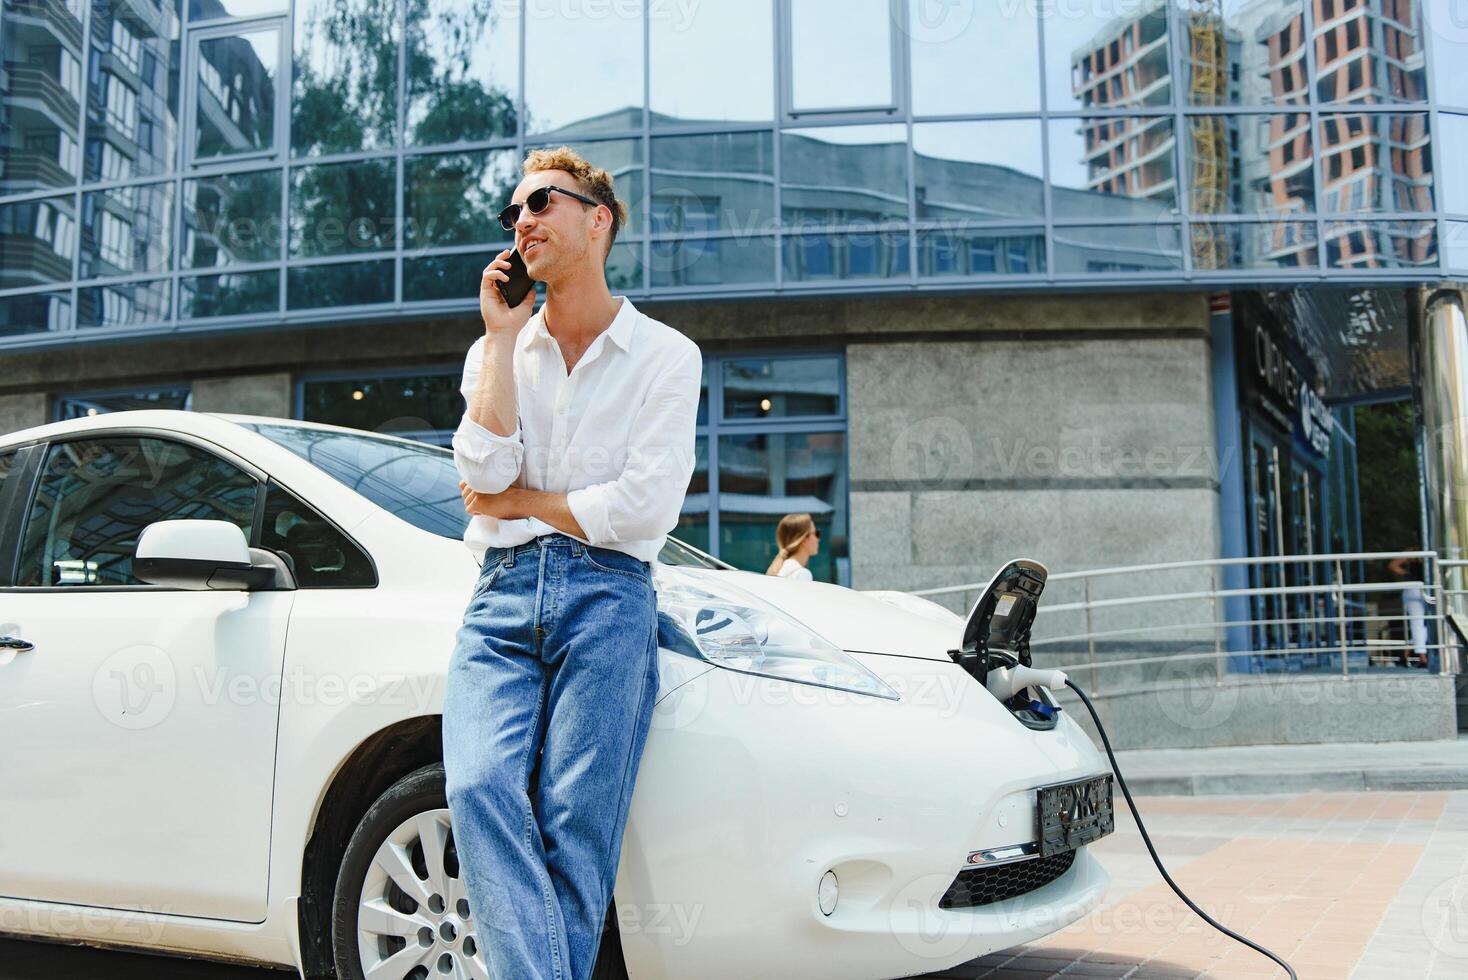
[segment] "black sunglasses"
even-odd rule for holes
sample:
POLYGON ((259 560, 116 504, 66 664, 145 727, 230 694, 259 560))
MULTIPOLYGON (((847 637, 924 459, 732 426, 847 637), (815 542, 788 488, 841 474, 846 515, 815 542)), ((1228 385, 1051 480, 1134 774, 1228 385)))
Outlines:
MULTIPOLYGON (((555 191, 594 207, 599 206, 600 202, 575 192, 563 189, 553 184, 540 187, 528 194, 524 206, 528 208, 531 214, 540 214, 548 207, 550 200, 550 192, 555 191)), ((523 206, 512 202, 499 213, 499 221, 504 230, 513 232, 523 206)))

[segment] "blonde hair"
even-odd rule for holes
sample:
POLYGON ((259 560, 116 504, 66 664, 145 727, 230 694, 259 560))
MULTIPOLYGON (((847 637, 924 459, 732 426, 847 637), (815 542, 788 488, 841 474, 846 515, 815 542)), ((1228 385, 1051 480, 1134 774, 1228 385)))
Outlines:
POLYGON ((767 569, 766 574, 775 575, 784 563, 816 528, 812 516, 808 513, 785 514, 778 523, 776 528, 777 554, 767 569))
POLYGON ((564 171, 572 175, 583 194, 608 207, 613 216, 607 245, 608 255, 619 230, 627 221, 627 209, 624 203, 615 196, 613 176, 604 169, 595 167, 569 146, 562 145, 558 147, 530 150, 522 163, 522 175, 552 170, 564 171))

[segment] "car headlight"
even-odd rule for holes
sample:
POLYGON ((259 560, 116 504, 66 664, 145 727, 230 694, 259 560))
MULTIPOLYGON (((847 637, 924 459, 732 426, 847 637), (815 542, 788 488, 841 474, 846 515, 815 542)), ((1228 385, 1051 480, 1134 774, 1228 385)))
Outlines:
POLYGON ((684 580, 662 580, 657 586, 661 646, 729 669, 796 682, 898 700, 899 694, 876 674, 835 645, 781 611, 754 596, 721 582, 718 593, 684 580))

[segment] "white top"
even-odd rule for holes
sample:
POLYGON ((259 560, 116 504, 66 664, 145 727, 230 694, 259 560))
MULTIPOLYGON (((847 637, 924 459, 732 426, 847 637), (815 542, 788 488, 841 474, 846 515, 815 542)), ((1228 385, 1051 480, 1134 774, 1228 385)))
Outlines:
POLYGON ((777 576, 786 577, 809 581, 813 581, 813 576, 809 569, 794 559, 787 558, 777 570, 777 576))
MULTIPOLYGON (((469 409, 481 369, 485 336, 478 337, 467 352, 461 388, 467 406, 452 440, 456 468, 470 489, 493 494, 512 486, 566 493, 568 506, 587 536, 579 540, 653 561, 676 522, 695 466, 695 427, 702 369, 701 349, 690 338, 637 310, 629 300, 621 296, 621 307, 611 324, 591 342, 568 376, 559 346, 543 325, 542 308, 521 329, 512 348, 518 415, 516 429, 508 436, 497 435, 470 418, 469 409)), ((536 518, 502 519, 473 514, 463 539, 482 565, 486 548, 511 546, 560 530, 536 518)))

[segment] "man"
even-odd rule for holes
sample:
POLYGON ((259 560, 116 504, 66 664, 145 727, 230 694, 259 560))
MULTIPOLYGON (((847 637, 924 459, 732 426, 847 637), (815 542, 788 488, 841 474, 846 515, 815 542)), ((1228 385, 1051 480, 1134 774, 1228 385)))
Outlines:
POLYGON ((609 175, 563 147, 528 154, 521 181, 501 216, 533 278, 547 286, 544 306, 532 316, 533 295, 509 309, 495 284, 508 280, 508 249, 485 268, 479 290, 485 332, 468 351, 461 389, 468 407, 452 439, 466 510, 473 515, 464 539, 482 565, 448 669, 443 722, 444 765, 455 842, 474 927, 492 975, 505 980, 584 980, 593 970, 619 861, 625 821, 658 686, 656 600, 650 565, 676 522, 692 470, 702 357, 695 342, 609 293, 603 268, 626 212, 609 175))

